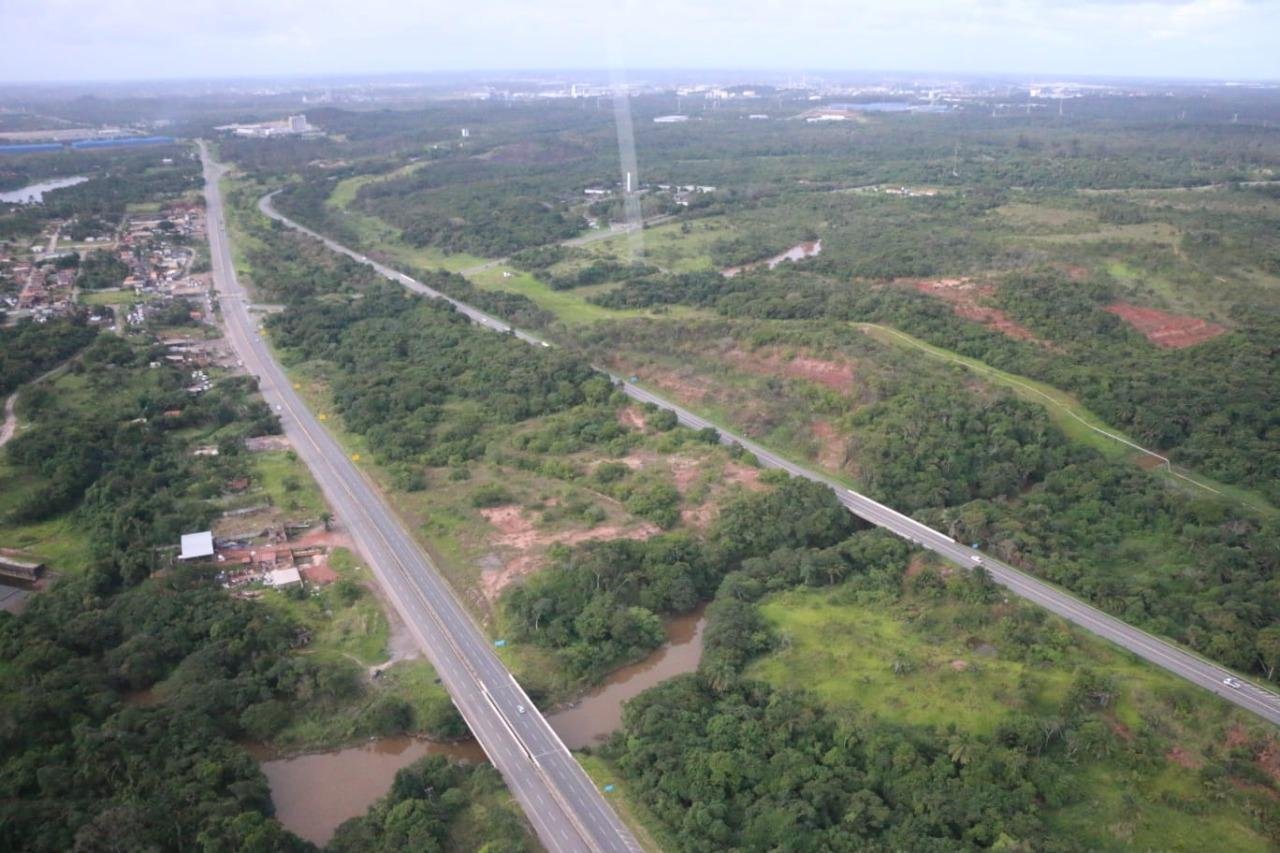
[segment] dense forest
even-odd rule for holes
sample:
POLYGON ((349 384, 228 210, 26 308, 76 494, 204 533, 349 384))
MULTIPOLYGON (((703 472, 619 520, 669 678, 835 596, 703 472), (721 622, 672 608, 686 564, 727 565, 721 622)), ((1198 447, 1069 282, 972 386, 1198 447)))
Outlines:
POLYGON ((87 253, 79 265, 79 271, 76 282, 79 287, 90 290, 119 287, 129 272, 129 267, 112 252, 105 250, 95 250, 87 253))
POLYGON ((70 512, 91 531, 93 563, 34 599, 22 616, 0 615, 0 639, 9 668, 0 703, 5 813, 0 829, 5 848, 34 850, 171 848, 191 845, 204 835, 213 849, 238 849, 248 828, 283 849, 302 846, 275 825, 261 822, 270 809, 265 781, 251 759, 232 740, 245 735, 252 709, 319 690, 351 690, 355 685, 286 654, 297 642, 296 628, 283 620, 268 621, 254 604, 232 600, 200 571, 169 570, 163 579, 150 577, 163 564, 158 550, 211 514, 198 490, 208 476, 178 438, 180 428, 220 423, 229 436, 255 434, 276 427, 264 404, 248 402, 244 385, 222 385, 198 402, 189 401, 178 369, 147 370, 148 352, 106 335, 88 349, 72 374, 98 397, 96 407, 80 409, 42 386, 29 392, 24 410, 34 426, 6 446, 7 463, 45 483, 12 510, 13 520, 41 520, 70 512), (124 697, 167 677, 173 692, 171 701, 152 707, 131 706, 124 697), (158 415, 181 401, 183 423, 169 423, 158 415))
POLYGON ((5 396, 20 385, 50 369, 66 359, 93 340, 98 330, 88 325, 84 316, 74 314, 71 318, 56 320, 42 324, 29 321, 20 322, 14 326, 0 328, 0 396, 5 396))
POLYGON ((460 824, 469 821, 483 828, 483 850, 487 853, 514 853, 531 849, 519 817, 508 810, 485 802, 487 798, 504 789, 501 778, 492 767, 454 764, 439 756, 429 756, 398 772, 389 793, 372 806, 368 813, 343 824, 326 848, 337 853, 394 853, 405 850, 426 851, 456 849, 460 824), (476 814, 463 814, 469 806, 476 814))
POLYGON ((611 395, 610 384, 581 360, 560 350, 533 350, 515 338, 478 333, 468 319, 442 303, 410 295, 399 285, 376 283, 362 291, 361 298, 342 302, 312 300, 271 318, 269 326, 294 358, 325 361, 333 367, 333 395, 349 429, 367 435, 381 457, 390 461, 416 460, 432 465, 446 465, 474 458, 484 450, 485 426, 519 421, 611 395), (438 428, 442 406, 466 401, 470 413, 465 423, 438 428))
POLYGON ((56 389, 40 385, 25 391, 22 413, 33 425, 6 446, 8 525, 66 519, 86 531, 90 560, 32 599, 22 616, 0 615, 0 646, 8 666, 0 694, 1 848, 32 850, 107 849, 311 850, 273 820, 265 778, 240 743, 269 740, 296 718, 357 706, 356 734, 370 736, 428 728, 457 736, 460 722, 451 708, 412 707, 392 696, 362 702, 368 687, 357 664, 296 654, 308 644, 309 631, 284 611, 230 596, 214 582, 214 568, 173 564, 172 547, 181 535, 210 522, 225 483, 249 472, 243 438, 279 431, 277 421, 247 378, 225 379, 197 399, 186 393, 181 369, 148 367, 158 354, 147 345, 104 334, 88 347, 56 389), (191 455, 193 434, 219 448, 218 456, 191 455), (163 682, 163 702, 138 702, 135 697, 163 682))

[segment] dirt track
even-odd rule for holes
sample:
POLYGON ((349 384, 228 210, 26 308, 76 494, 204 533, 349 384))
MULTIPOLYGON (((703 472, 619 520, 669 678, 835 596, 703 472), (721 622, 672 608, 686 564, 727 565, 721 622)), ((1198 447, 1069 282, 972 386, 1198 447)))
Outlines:
POLYGON ((3 447, 12 437, 16 431, 16 419, 15 408, 17 397, 16 391, 6 399, 4 407, 4 419, 2 424, 0 424, 0 447, 3 447))

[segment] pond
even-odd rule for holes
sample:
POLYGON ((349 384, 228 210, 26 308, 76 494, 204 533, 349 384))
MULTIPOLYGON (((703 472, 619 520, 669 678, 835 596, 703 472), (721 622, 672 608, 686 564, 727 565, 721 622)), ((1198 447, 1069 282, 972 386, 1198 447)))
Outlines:
POLYGON ((21 204, 32 203, 43 203, 44 194, 54 190, 72 186, 88 181, 90 179, 81 175, 67 178, 52 179, 28 185, 12 191, 0 192, 0 202, 21 204))
POLYGON ((796 245, 785 251, 764 260, 738 266, 729 267, 721 270, 721 274, 727 278, 731 278, 745 271, 764 265, 771 269, 773 269, 783 262, 794 262, 819 255, 822 250, 822 240, 808 241, 796 245))

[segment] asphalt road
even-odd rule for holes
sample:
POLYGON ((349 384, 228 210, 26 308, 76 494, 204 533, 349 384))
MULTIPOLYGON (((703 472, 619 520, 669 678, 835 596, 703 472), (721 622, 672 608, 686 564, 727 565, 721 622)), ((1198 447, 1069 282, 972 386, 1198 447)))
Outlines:
MULTIPOLYGON (((696 429, 715 427, 726 444, 740 444, 766 466, 831 486, 842 503, 857 516, 931 551, 967 570, 981 565, 994 581, 1022 597, 1172 673, 1280 726, 1280 695, 1175 644, 1130 625, 1078 599, 1070 593, 946 536, 821 474, 794 463, 751 441, 725 430, 670 401, 617 376, 610 375, 629 397, 673 410, 681 424, 696 429), (1240 686, 1230 686, 1226 680, 1231 679, 1240 686)), ((511 327, 507 323, 438 292, 393 269, 371 260, 275 212, 269 195, 261 199, 258 206, 267 215, 322 241, 328 248, 373 266, 377 271, 415 291, 448 301, 478 324, 497 332, 510 332, 532 345, 551 346, 548 340, 511 327)))
POLYGON ((274 359, 248 307, 248 300, 235 275, 218 182, 223 170, 200 145, 205 171, 208 226, 213 273, 227 335, 248 371, 258 376, 263 396, 281 418, 285 431, 301 459, 306 463, 338 516, 433 664, 467 724, 520 803, 544 846, 553 851, 639 851, 640 847, 498 657, 443 578, 370 481, 359 470, 301 400, 274 359))

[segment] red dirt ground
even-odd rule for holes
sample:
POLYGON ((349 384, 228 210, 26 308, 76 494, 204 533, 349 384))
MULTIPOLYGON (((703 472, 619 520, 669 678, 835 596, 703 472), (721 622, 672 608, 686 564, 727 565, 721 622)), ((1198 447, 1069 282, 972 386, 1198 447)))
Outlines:
POLYGON ((916 290, 952 304, 955 315, 981 324, 1014 339, 1035 341, 1044 344, 1031 331, 1006 315, 1002 310, 981 303, 995 293, 994 286, 975 283, 972 279, 962 277, 927 280, 915 280, 910 282, 916 290))
POLYGON ((852 392, 854 386, 855 366, 850 360, 825 360, 802 354, 787 359, 779 352, 767 349, 754 352, 748 352, 735 348, 725 353, 725 358, 739 368, 751 373, 762 375, 781 375, 786 377, 814 382, 844 393, 852 392))
POLYGON ((704 378, 697 376, 683 377, 671 374, 661 374, 654 372, 646 372, 641 374, 642 378, 657 385, 661 388, 671 393, 681 401, 695 403, 703 401, 708 395, 710 391, 710 386, 704 378))
POLYGON ((484 595, 492 603, 504 588, 519 577, 534 571, 543 565, 542 547, 552 544, 576 545, 584 542, 609 539, 646 539, 660 532, 658 526, 645 522, 625 528, 614 525, 602 525, 586 530, 555 532, 538 531, 519 505, 508 505, 479 510, 481 515, 499 532, 492 540, 493 544, 518 552, 514 557, 506 561, 502 569, 482 572, 481 583, 484 595))
POLYGON ((911 558, 904 574, 906 578, 911 578, 920 574, 924 569, 926 565, 926 561, 922 556, 916 555, 911 558))
POLYGON ((824 420, 816 420, 809 426, 819 445, 817 460, 820 465, 831 470, 838 470, 842 468, 847 458, 847 451, 845 439, 832 424, 824 420))
POLYGON ((1264 747, 1257 757, 1257 762, 1261 769, 1276 783, 1280 783, 1280 740, 1273 738, 1268 738, 1264 747))
POLYGON ((1158 347, 1169 349, 1185 348, 1214 338, 1226 332, 1226 328, 1213 322, 1189 316, 1172 314, 1158 309, 1141 307, 1121 302, 1108 306, 1105 310, 1122 318, 1158 347))
POLYGON ((1186 769, 1197 769, 1202 766, 1202 762, 1198 757, 1178 746, 1173 746, 1166 754, 1166 759, 1186 769))
POLYGON ((646 428, 646 420, 638 407, 632 406, 626 406, 621 409, 618 414, 618 421, 622 426, 642 431, 646 428))

